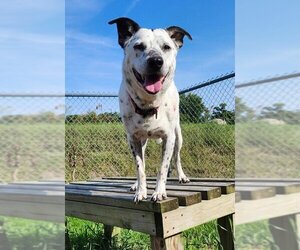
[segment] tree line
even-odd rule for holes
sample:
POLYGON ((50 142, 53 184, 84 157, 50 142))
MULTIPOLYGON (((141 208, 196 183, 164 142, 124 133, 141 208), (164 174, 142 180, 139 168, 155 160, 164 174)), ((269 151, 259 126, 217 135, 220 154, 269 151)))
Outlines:
POLYGON ((247 122, 255 120, 270 119, 274 119, 282 121, 286 123, 287 124, 299 124, 300 120, 300 110, 289 110, 285 109, 285 104, 283 103, 275 103, 270 106, 263 107, 260 112, 255 112, 255 110, 246 105, 246 104, 241 98, 237 97, 236 100, 235 110, 236 112, 236 122, 242 123, 243 122, 247 122))
MULTIPOLYGON (((247 122, 247 121, 264 119, 268 118, 281 120, 288 124, 295 124, 300 122, 300 110, 294 111, 286 110, 283 103, 275 103, 270 106, 263 107, 258 114, 244 103, 241 98, 236 98, 235 110, 229 110, 226 103, 221 103, 217 106, 208 109, 200 96, 191 93, 180 95, 180 118, 182 123, 205 123, 215 119, 220 119, 224 121, 228 124, 235 124, 235 122, 247 122)), ((39 122, 56 123, 62 122, 64 118, 67 124, 76 123, 117 123, 121 122, 121 118, 118 112, 113 112, 97 113, 93 111, 82 114, 65 115, 58 115, 52 112, 45 112, 33 115, 10 115, 0 116, 0 124, 15 123, 35 123, 39 122)))

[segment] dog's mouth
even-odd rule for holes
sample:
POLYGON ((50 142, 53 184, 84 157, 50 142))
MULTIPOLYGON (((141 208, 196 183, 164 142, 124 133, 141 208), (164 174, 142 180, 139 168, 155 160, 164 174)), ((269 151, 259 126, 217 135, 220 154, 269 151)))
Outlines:
POLYGON ((143 87, 146 92, 150 94, 157 94, 162 88, 164 82, 168 74, 168 72, 165 76, 160 74, 155 74, 145 75, 143 76, 137 72, 133 67, 132 69, 134 74, 137 80, 143 87))

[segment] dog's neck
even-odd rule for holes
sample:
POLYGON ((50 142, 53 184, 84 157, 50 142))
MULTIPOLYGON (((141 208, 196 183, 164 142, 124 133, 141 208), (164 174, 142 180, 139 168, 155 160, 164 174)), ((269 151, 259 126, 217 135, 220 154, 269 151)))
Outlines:
POLYGON ((139 114, 140 115, 144 118, 155 115, 155 118, 157 118, 157 115, 159 107, 150 108, 144 109, 146 108, 140 108, 131 97, 129 93, 128 92, 129 98, 134 108, 135 113, 139 114))

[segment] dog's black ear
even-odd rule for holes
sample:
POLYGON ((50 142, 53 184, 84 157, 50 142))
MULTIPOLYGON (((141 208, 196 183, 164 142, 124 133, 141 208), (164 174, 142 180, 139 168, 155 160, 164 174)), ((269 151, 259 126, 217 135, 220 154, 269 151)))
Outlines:
POLYGON ((192 38, 190 34, 188 32, 181 28, 177 26, 171 26, 167 28, 166 27, 166 32, 167 31, 169 35, 178 47, 179 48, 181 48, 183 44, 183 39, 185 35, 191 40, 192 40, 192 38))
POLYGON ((140 26, 134 21, 130 19, 125 17, 121 17, 110 21, 108 24, 117 24, 118 36, 118 40, 121 47, 124 48, 125 46, 125 42, 133 36, 140 28, 140 26))

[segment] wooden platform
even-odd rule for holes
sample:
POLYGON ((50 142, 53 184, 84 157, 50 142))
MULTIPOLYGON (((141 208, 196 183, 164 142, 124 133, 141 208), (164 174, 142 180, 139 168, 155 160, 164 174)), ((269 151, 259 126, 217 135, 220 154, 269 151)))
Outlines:
POLYGON ((12 248, 5 231, 5 224, 1 217, 2 216, 16 217, 35 220, 49 221, 59 223, 64 223, 65 201, 64 182, 60 181, 35 181, 33 182, 26 182, 4 183, 0 183, 0 249, 8 250, 12 248))
POLYGON ((285 250, 285 249, 294 250, 300 249, 299 241, 300 237, 300 222, 299 218, 300 210, 300 179, 247 179, 236 179, 236 189, 235 222, 236 225, 249 223, 262 220, 268 220, 270 232, 272 233, 275 244, 277 244, 278 249, 285 250))
POLYGON ((277 179, 236 179, 236 224, 243 224, 263 219, 267 219, 281 216, 289 214, 293 214, 300 213, 300 180, 298 179, 281 180, 277 179))
POLYGON ((103 223, 108 226, 114 226, 131 229, 151 235, 153 249, 182 249, 179 234, 185 230, 200 225, 209 221, 217 219, 220 226, 219 231, 224 249, 233 249, 232 223, 230 221, 234 212, 234 203, 235 199, 234 188, 234 182, 229 180, 217 181, 202 180, 198 179, 186 184, 179 184, 174 178, 167 181, 167 189, 168 199, 156 203, 149 200, 155 186, 154 178, 147 178, 149 199, 136 204, 132 201, 134 192, 129 191, 130 187, 134 182, 134 178, 114 178, 112 179, 96 179, 88 181, 74 182, 66 185, 66 215, 103 223), (176 248, 174 248, 174 242, 176 242, 176 248))
POLYGON ((0 216, 6 216, 19 217, 29 219, 59 222, 64 223, 65 195, 64 182, 55 181, 41 182, 34 181, 36 182, 20 182, 4 184, 0 184, 0 216))

